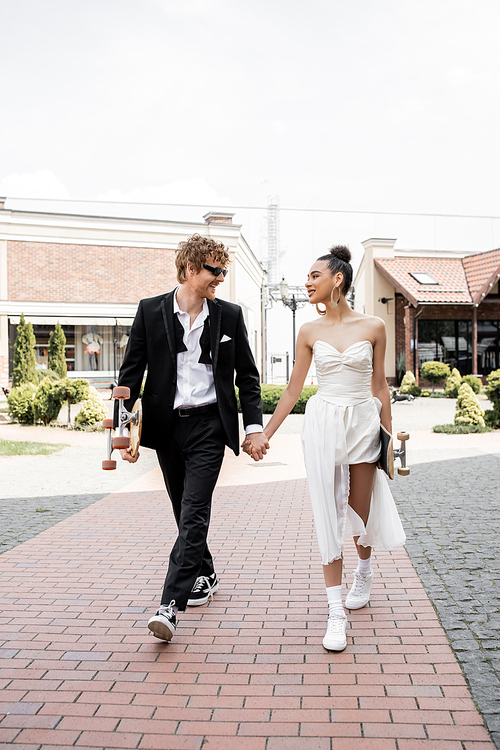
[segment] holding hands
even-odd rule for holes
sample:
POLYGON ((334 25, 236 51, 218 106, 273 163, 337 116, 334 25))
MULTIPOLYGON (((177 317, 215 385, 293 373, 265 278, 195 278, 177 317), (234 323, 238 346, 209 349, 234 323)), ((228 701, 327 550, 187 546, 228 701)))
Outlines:
POLYGON ((270 448, 269 442, 265 433, 263 431, 248 434, 243 441, 241 445, 242 450, 249 455, 256 461, 261 460, 270 448))

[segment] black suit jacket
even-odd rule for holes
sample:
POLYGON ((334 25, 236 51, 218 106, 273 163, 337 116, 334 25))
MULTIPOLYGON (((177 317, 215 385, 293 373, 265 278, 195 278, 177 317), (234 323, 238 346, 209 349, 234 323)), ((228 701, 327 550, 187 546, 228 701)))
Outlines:
MULTIPOLYGON (((147 377, 142 398, 143 408, 143 423, 141 444, 147 447, 158 449, 168 445, 172 430, 173 409, 177 380, 177 360, 173 308, 174 290, 164 295, 141 300, 132 327, 117 385, 130 387, 131 396, 125 405, 130 410, 139 395, 146 367, 147 377)), ((234 384, 238 386, 244 424, 262 424, 262 410, 260 378, 250 347, 241 309, 238 305, 222 300, 207 300, 209 309, 211 357, 219 412, 227 443, 238 456, 239 450, 239 435, 237 405, 234 384), (221 343, 223 336, 229 339, 221 343)), ((115 408, 115 426, 117 423, 117 412, 115 408)))

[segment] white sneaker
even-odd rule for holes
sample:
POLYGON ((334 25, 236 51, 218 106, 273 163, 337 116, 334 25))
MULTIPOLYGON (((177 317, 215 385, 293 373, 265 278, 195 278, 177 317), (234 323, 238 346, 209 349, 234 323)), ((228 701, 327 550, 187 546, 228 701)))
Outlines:
POLYGON ((354 572, 354 580, 351 589, 346 598, 345 603, 346 608, 353 610, 362 608, 367 604, 370 598, 370 592, 374 576, 373 572, 363 575, 356 570, 354 572))
POLYGON ((342 651, 346 648, 347 642, 346 635, 347 619, 346 614, 339 610, 334 612, 329 615, 328 620, 327 630, 323 640, 323 645, 325 649, 332 651, 342 651))

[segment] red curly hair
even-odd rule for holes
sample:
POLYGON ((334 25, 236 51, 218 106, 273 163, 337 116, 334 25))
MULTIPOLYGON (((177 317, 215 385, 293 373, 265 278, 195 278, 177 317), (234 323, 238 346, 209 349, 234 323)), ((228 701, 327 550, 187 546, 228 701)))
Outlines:
POLYGON ((229 253, 222 242, 218 242, 211 238, 204 237, 196 233, 185 241, 181 242, 176 250, 175 263, 177 271, 177 280, 181 285, 186 279, 186 271, 188 262, 192 263, 198 273, 200 271, 209 258, 222 267, 227 267, 230 261, 229 257, 229 253))

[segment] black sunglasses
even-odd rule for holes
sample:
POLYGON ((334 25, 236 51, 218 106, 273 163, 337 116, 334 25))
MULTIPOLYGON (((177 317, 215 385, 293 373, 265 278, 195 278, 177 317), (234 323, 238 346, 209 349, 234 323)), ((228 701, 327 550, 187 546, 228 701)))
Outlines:
POLYGON ((228 271, 228 269, 224 269, 220 267, 215 267, 208 264, 204 263, 203 268, 211 272, 214 276, 218 277, 221 273, 225 277, 228 271))

